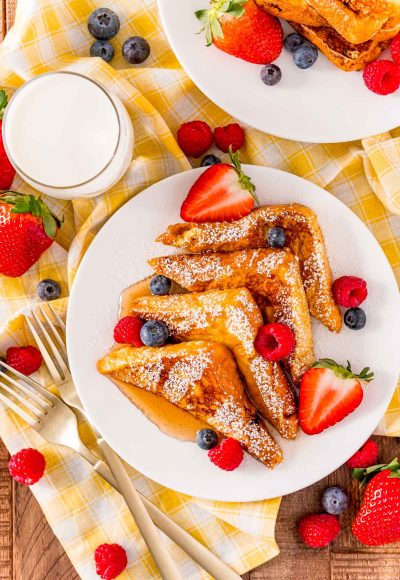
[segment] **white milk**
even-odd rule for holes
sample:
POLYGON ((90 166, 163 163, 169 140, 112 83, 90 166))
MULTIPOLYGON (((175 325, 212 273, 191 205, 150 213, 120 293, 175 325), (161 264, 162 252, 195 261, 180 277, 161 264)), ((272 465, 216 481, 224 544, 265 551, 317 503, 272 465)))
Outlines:
POLYGON ((127 112, 119 99, 91 80, 75 73, 61 72, 42 75, 25 84, 12 98, 7 108, 3 123, 3 137, 10 160, 22 177, 38 190, 57 197, 68 198, 97 195, 107 190, 120 179, 127 169, 131 160, 133 147, 133 129, 127 112))

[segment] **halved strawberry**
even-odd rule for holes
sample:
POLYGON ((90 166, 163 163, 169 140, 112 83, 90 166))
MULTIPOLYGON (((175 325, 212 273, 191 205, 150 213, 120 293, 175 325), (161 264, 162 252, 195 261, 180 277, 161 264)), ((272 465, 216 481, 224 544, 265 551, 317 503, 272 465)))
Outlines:
POLYGON ((214 164, 201 174, 191 188, 181 207, 181 217, 184 221, 197 223, 208 222, 233 221, 248 215, 254 206, 255 198, 255 187, 251 182, 250 178, 244 174, 241 168, 238 152, 233 153, 230 147, 229 152, 232 164, 214 164))
POLYGON ((363 369, 359 375, 353 374, 349 361, 346 368, 329 359, 320 359, 304 374, 300 388, 299 417, 301 427, 304 432, 310 435, 319 433, 342 420, 359 406, 363 398, 362 382, 370 382, 373 378, 373 374, 368 367, 363 369))

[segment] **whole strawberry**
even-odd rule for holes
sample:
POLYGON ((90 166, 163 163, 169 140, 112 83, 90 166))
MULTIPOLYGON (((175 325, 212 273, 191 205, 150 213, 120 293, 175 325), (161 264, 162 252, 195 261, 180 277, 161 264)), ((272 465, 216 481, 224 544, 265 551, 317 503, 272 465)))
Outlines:
POLYGON ((207 46, 213 44, 223 51, 246 61, 258 64, 268 64, 275 60, 281 52, 283 43, 283 34, 281 25, 279 21, 257 5, 253 0, 211 0, 209 9, 199 10, 195 13, 197 18, 202 22, 206 36, 207 46))
POLYGON ((15 174, 15 169, 11 164, 6 153, 3 142, 2 135, 2 120, 4 113, 5 108, 8 103, 8 99, 6 94, 4 90, 0 90, 0 190, 5 190, 10 188, 14 178, 15 174))
POLYGON ((0 274, 12 277, 19 277, 29 269, 51 245, 61 224, 60 220, 53 214, 42 200, 33 196, 10 191, 0 192, 0 274))
POLYGON ((366 470, 356 469, 352 472, 357 479, 365 481, 372 477, 366 487, 362 505, 353 523, 352 532, 361 543, 373 546, 386 544, 400 541, 400 464, 396 458, 390 464, 371 467, 366 470))

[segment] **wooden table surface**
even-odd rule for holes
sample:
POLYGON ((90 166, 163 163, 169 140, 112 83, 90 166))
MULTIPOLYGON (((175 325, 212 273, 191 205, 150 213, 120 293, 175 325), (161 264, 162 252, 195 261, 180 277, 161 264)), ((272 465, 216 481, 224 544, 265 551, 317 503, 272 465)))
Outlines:
MULTIPOLYGON (((283 499, 276 527, 276 538, 281 550, 280 555, 269 562, 246 575, 245 580, 308 580, 310 576, 315 580, 400 580, 400 544, 393 544, 386 547, 367 548, 358 543, 350 532, 351 523, 359 504, 358 486, 352 481, 349 468, 343 467, 324 480, 300 492, 287 496, 283 499), (340 484, 352 493, 352 507, 341 519, 342 530, 337 540, 329 548, 317 550, 307 549, 299 540, 296 530, 296 521, 304 514, 320 510, 319 496, 326 485, 340 484)), ((14 483, 9 476, 7 467, 8 453, 0 440, 0 580, 75 580, 79 578, 62 547, 52 532, 29 488, 14 483)), ((381 451, 380 460, 388 461, 399 454, 399 438, 377 438, 381 451)), ((2 0, 1 31, 3 35, 11 27, 14 17, 16 0, 2 0)))

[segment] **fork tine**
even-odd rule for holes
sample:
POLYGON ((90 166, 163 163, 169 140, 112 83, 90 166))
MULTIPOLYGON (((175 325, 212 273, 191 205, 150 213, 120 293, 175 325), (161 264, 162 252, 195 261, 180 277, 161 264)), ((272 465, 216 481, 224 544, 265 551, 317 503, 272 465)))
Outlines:
POLYGON ((43 334, 54 357, 60 368, 62 375, 63 373, 62 379, 65 379, 69 372, 69 371, 54 342, 50 336, 42 321, 41 321, 34 310, 31 313, 43 334))
POLYGON ((59 371, 48 353, 46 348, 44 344, 38 334, 29 317, 26 317, 26 321, 29 328, 35 340, 40 351, 51 376, 54 381, 59 381, 64 379, 64 378, 59 371))
POLYGON ((47 305, 54 317, 54 318, 59 325, 61 329, 65 332, 66 330, 66 326, 64 322, 58 314, 54 309, 50 303, 47 304, 47 305))
POLYGON ((44 308, 40 306, 39 309, 42 315, 45 319, 48 325, 60 347, 60 348, 65 356, 67 353, 65 344, 56 327, 52 321, 50 319, 47 313, 44 308))
MULTIPOLYGON (((4 362, 1 362, 1 365, 6 368, 12 374, 16 376, 21 379, 30 386, 31 386, 33 390, 41 394, 44 398, 49 400, 53 405, 60 400, 48 390, 41 385, 36 381, 30 377, 24 375, 15 369, 4 362)), ((6 375, 7 379, 10 379, 9 375, 6 375)))
POLYGON ((39 397, 35 394, 30 392, 27 388, 8 377, 3 373, 1 371, 0 375, 5 378, 24 393, 40 404, 36 405, 30 401, 25 397, 21 396, 17 390, 10 388, 5 382, 0 380, 0 387, 11 395, 26 407, 36 416, 40 414, 46 414, 47 412, 45 408, 42 407, 45 405, 50 405, 39 399, 39 397))
POLYGON ((0 400, 14 412, 24 420, 32 427, 34 427, 37 422, 32 417, 32 416, 22 409, 17 405, 9 398, 0 391, 0 400))

